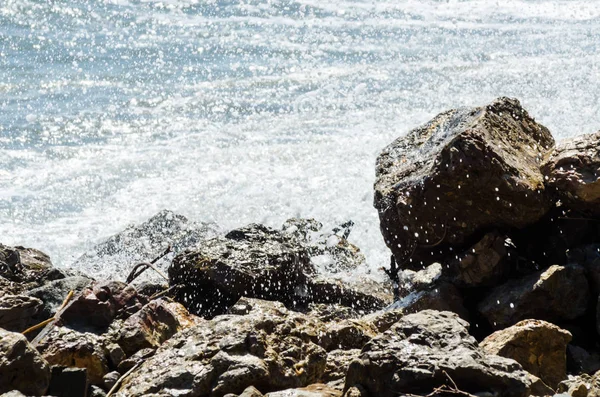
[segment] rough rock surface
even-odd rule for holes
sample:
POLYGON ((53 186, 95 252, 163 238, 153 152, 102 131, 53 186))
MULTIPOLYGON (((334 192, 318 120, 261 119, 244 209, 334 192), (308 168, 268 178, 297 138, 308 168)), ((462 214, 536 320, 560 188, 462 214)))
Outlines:
POLYGON ((352 361, 359 357, 362 349, 339 349, 328 352, 325 372, 323 375, 323 381, 330 382, 340 380, 344 380, 349 366, 352 361))
POLYGON ((280 231, 269 228, 262 225, 253 224, 246 227, 230 231, 224 236, 207 240, 195 250, 177 256, 169 268, 170 285, 181 284, 177 300, 183 303, 191 313, 211 316, 223 313, 241 297, 249 297, 279 301, 292 308, 306 306, 310 303, 340 303, 358 309, 372 309, 384 306, 385 302, 369 294, 348 288, 341 283, 317 277, 306 247, 295 238, 280 231))
POLYGON ((359 385, 366 389, 371 396, 389 397, 404 393, 428 393, 440 385, 451 385, 453 380, 460 390, 472 393, 489 393, 500 396, 529 396, 532 381, 528 373, 514 360, 486 354, 478 347, 475 339, 470 336, 467 329, 468 324, 454 313, 426 310, 421 312, 405 316, 387 331, 370 341, 362 350, 360 357, 351 363, 346 378, 346 390, 353 386, 359 385))
POLYGON ((26 338, 20 334, 7 331, 0 328, 0 393, 17 390, 27 395, 43 395, 46 391, 50 383, 50 367, 44 358, 28 343, 26 338))
MULTIPOLYGON (((200 242, 208 238, 214 237, 219 231, 218 227, 211 223, 200 223, 192 222, 183 216, 164 209, 148 220, 138 225, 131 225, 123 231, 109 238, 78 258, 70 267, 82 269, 95 275, 110 275, 124 280, 134 264, 151 261, 165 250, 170 245, 174 254, 193 247, 200 242)), ((151 271, 147 271, 143 276, 152 278, 157 276, 151 271)))
POLYGON ((43 302, 37 298, 21 295, 4 295, 0 297, 0 327, 10 331, 16 331, 21 332, 36 323, 33 319, 43 307, 43 302))
POLYGON ((52 365, 56 365, 68 367, 86 368, 89 382, 95 385, 101 385, 103 382, 103 377, 109 372, 108 363, 108 353, 104 347, 105 343, 101 337, 95 334, 87 332, 80 332, 64 327, 57 327, 38 345, 38 349, 44 358, 52 365))
POLYGON ((222 315, 180 332, 160 347, 155 354, 125 380, 120 390, 120 395, 136 395, 154 393, 164 393, 169 394, 170 390, 177 390, 178 395, 197 396, 221 396, 231 393, 238 394, 251 385, 265 392, 306 386, 319 381, 325 370, 327 352, 315 343, 319 330, 318 323, 311 324, 312 319, 298 313, 289 312, 281 303, 245 299, 234 306, 232 312, 245 314, 222 315))
POLYGON ((539 320, 524 320, 511 327, 495 332, 482 341, 480 346, 485 352, 513 359, 523 366, 526 371, 538 377, 548 385, 555 389, 567 376, 567 369, 566 354, 567 344, 572 340, 572 335, 567 331, 547 322, 539 320))
POLYGON ((265 394, 265 397, 342 397, 342 393, 323 384, 314 384, 303 388, 289 389, 265 394))
MULTIPOLYGON (((426 124, 397 139, 383 150, 377 160, 374 204, 378 211, 384 240, 399 262, 413 253, 416 258, 429 258, 432 252, 438 252, 441 246, 462 244, 469 241, 474 234, 492 226, 521 228, 537 221, 545 215, 552 203, 545 191, 543 176, 539 168, 554 146, 554 141, 549 131, 531 118, 516 99, 499 98, 485 107, 451 110, 437 116, 426 124)), ((420 261, 406 262, 404 266, 420 266, 420 261)))
POLYGON ((494 329, 501 329, 525 319, 538 319, 552 322, 575 319, 585 313, 590 296, 589 287, 584 267, 577 265, 562 266, 554 265, 544 271, 511 281, 493 289, 485 299, 479 304, 478 309, 489 322, 494 329))
POLYGON ((141 310, 122 322, 116 322, 113 326, 115 329, 115 339, 127 355, 131 355, 140 350, 145 348, 158 347, 168 339, 181 330, 187 328, 201 321, 197 318, 192 318, 187 311, 181 304, 160 298, 151 302, 144 306, 141 310))
POLYGON ((560 383, 557 389, 557 393, 565 393, 569 396, 576 397, 600 397, 600 372, 597 372, 592 375, 584 374, 577 376, 571 376, 566 380, 560 383))
POLYGON ((44 303, 43 307, 39 312, 36 318, 40 321, 42 321, 54 315, 62 304, 71 290, 78 294, 94 281, 84 276, 72 276, 49 282, 43 285, 26 292, 26 295, 39 299, 44 303))
POLYGON ((558 143, 549 160, 543 165, 542 170, 546 179, 546 186, 552 190, 556 190, 557 195, 567 207, 585 211, 594 215, 600 215, 600 132, 578 136, 558 143))

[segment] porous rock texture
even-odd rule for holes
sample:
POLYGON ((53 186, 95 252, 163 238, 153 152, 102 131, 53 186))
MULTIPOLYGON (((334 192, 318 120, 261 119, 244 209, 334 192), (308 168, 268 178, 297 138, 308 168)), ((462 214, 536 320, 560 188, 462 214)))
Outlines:
POLYGON ((523 366, 526 371, 538 377, 548 385, 554 389, 567 377, 566 348, 572 337, 571 333, 553 324, 540 320, 524 320, 510 327, 493 333, 483 340, 480 345, 485 352, 513 359, 523 366))
POLYGON ((566 207, 586 212, 592 215, 600 215, 600 131, 593 134, 580 135, 574 138, 559 142, 548 161, 543 165, 542 170, 545 176, 548 189, 556 193, 566 207))
POLYGON ((468 323, 460 319, 455 313, 427 310, 405 316, 384 333, 374 338, 364 346, 360 356, 350 364, 346 377, 345 390, 357 385, 365 389, 370 396, 390 397, 405 393, 424 394, 432 392, 437 386, 455 384, 460 390, 471 393, 483 393, 500 396, 527 396, 531 394, 532 378, 516 361, 498 356, 488 355, 478 347, 477 342, 468 333, 468 323))
MULTIPOLYGON (((544 179, 539 167, 546 160, 554 146, 554 140, 548 130, 533 119, 516 99, 500 98, 485 106, 451 110, 440 114, 426 124, 397 139, 383 150, 377 160, 374 204, 379 213, 381 231, 385 241, 400 263, 407 257, 423 260, 440 251, 440 247, 467 244, 476 234, 494 226, 522 228, 541 219, 553 204, 550 196, 545 192, 544 179)), ((405 267, 422 265, 420 260, 403 263, 405 267)))
POLYGON ((38 352, 31 346, 23 335, 7 331, 0 328, 0 393, 16 390, 28 395, 43 395, 46 391, 50 383, 50 366, 38 352))

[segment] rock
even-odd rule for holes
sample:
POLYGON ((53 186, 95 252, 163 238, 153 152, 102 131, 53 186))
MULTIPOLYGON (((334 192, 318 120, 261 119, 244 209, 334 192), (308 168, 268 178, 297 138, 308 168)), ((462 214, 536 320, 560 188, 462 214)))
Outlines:
POLYGON ((327 322, 337 320, 342 320, 356 318, 360 317, 360 314, 353 309, 349 307, 337 304, 324 304, 320 303, 318 304, 312 303, 308 305, 309 312, 308 310, 307 314, 308 316, 317 318, 324 322, 327 322))
POLYGON ((323 382, 331 382, 344 379, 346 375, 350 363, 360 355, 361 351, 360 349, 336 349, 328 352, 327 357, 326 368, 323 377, 323 382))
POLYGON ((121 375, 118 371, 114 371, 107 373, 103 378, 103 385, 105 390, 111 390, 111 389, 117 382, 120 379, 121 375))
POLYGON ((111 367, 117 367, 126 357, 126 355, 122 348, 116 343, 107 342, 106 348, 107 354, 108 352, 109 363, 111 367))
POLYGON ((405 316, 393 325, 389 330, 373 339, 364 346, 359 357, 351 363, 346 376, 346 392, 350 387, 361 385, 371 396, 390 397, 404 393, 425 394, 442 385, 452 386, 453 381, 460 390, 470 393, 488 393, 499 396, 528 396, 532 381, 519 364, 513 360, 497 356, 487 355, 478 347, 476 341, 468 332, 468 323, 461 319, 455 313, 427 310, 405 316))
POLYGON ((157 348, 145 348, 138 351, 131 356, 123 360, 118 364, 117 368, 119 373, 124 374, 131 369, 137 365, 142 363, 155 354, 157 348))
POLYGON ((112 323, 114 319, 122 319, 127 318, 134 313, 138 312, 146 302, 145 298, 139 295, 134 287, 118 281, 102 281, 100 282, 94 282, 88 285, 63 314, 62 318, 70 325, 89 326, 104 330, 112 323))
POLYGON ((95 334, 87 332, 78 332, 69 328, 63 327, 55 327, 42 342, 39 343, 38 349, 44 358, 52 365, 67 367, 71 367, 86 368, 89 383, 95 385, 102 385, 104 375, 109 372, 108 363, 108 355, 104 346, 105 342, 102 338, 95 334))
POLYGON ((343 395, 343 397, 368 397, 368 393, 367 393, 362 386, 358 385, 351 387, 347 389, 343 395))
POLYGON ((401 319, 404 315, 403 310, 386 310, 373 313, 362 317, 362 320, 370 323, 374 325, 380 333, 387 331, 391 326, 401 319))
POLYGON ((241 297, 248 297, 280 301, 290 308, 305 307, 310 303, 337 303, 352 307, 357 310, 373 310, 374 307, 383 306, 382 300, 367 293, 346 286, 339 282, 316 275, 307 250, 297 239, 276 230, 261 225, 253 224, 246 227, 234 230, 221 237, 217 237, 206 241, 194 251, 188 252, 177 256, 169 268, 170 285, 182 284, 176 299, 183 303, 190 312, 209 317, 223 313, 241 297))
POLYGON ((0 375, 0 393, 17 390, 27 395, 43 395, 49 387, 51 375, 50 367, 44 358, 31 346, 23 335, 7 331, 0 328, 0 375))
POLYGON ((491 232, 486 234, 483 238, 469 249, 460 254, 455 260, 451 262, 450 266, 455 276, 452 282, 459 287, 466 288, 497 285, 497 283, 507 275, 510 269, 509 262, 505 259, 508 253, 507 242, 507 237, 502 235, 497 232, 491 232))
POLYGON ((365 258, 358 247, 348 242, 347 239, 354 224, 352 221, 347 222, 337 228, 332 232, 327 233, 322 231, 322 224, 314 219, 291 218, 284 223, 282 229, 284 233, 296 237, 301 243, 307 247, 312 264, 321 272, 329 272, 334 273, 353 270, 360 266, 365 264, 365 258))
POLYGON ((567 253, 567 256, 569 263, 577 264, 582 266, 586 269, 592 292, 594 296, 598 295, 600 292, 600 244, 587 244, 571 250, 567 253))
POLYGON ((0 287, 0 296, 5 294, 18 295, 30 289, 38 287, 49 281, 51 281, 65 277, 65 272, 58 269, 54 268, 50 260, 49 256, 38 250, 19 246, 15 247, 11 247, 0 244, 0 287))
POLYGON ((86 396, 88 387, 86 368, 70 368, 58 366, 53 366, 51 380, 48 392, 49 395, 63 397, 77 397, 86 396))
POLYGON ((478 306, 478 310, 489 322, 494 329, 502 329, 525 319, 537 319, 555 322, 574 319, 584 314, 587 308, 590 292, 584 268, 578 265, 562 266, 554 265, 543 271, 516 280, 512 280, 492 290, 478 306))
POLYGON ((401 287, 400 299, 388 306, 385 310, 402 310, 403 313, 408 314, 417 312, 428 309, 443 311, 451 311, 460 315, 463 319, 468 320, 469 314, 463 305, 463 299, 461 293, 454 285, 447 282, 443 276, 442 265, 438 263, 434 263, 420 271, 416 272, 407 269, 400 272, 399 276, 401 287))
POLYGON ((43 302, 39 299, 22 295, 4 295, 0 297, 0 327, 10 331, 16 331, 21 332, 25 330, 36 323, 33 319, 43 307, 43 302))
POLYGON ((54 315, 66 298, 70 291, 74 291, 76 294, 84 290, 84 289, 94 281, 86 277, 78 276, 74 276, 52 281, 29 291, 25 295, 39 299, 44 303, 43 307, 35 318, 36 321, 40 322, 54 315))
POLYGON ((569 344, 567 347, 567 369, 569 373, 575 373, 582 374, 580 373, 593 374, 599 370, 600 370, 600 355, 596 352, 590 352, 579 346, 569 344))
MULTIPOLYGON (((208 238, 214 237, 220 231, 214 223, 202 223, 192 222, 183 216, 164 209, 148 220, 138 225, 131 225, 121 232, 109 238, 81 256, 70 267, 84 270, 96 276, 125 279, 135 264, 142 262, 149 262, 165 251, 170 244, 173 253, 178 253, 193 247, 200 242, 208 238)), ((151 270, 147 270, 139 280, 148 279, 158 279, 156 274, 151 270)))
POLYGON ((378 211, 384 240, 400 264, 407 257, 412 256, 414 261, 405 263, 403 267, 421 267, 421 260, 433 260, 442 247, 467 244, 480 233, 492 227, 509 228, 522 228, 540 220, 551 207, 552 200, 545 191, 544 180, 539 168, 554 146, 554 141, 549 131, 531 118, 516 99, 499 98, 487 106, 452 110, 442 113, 426 124, 397 139, 383 150, 377 160, 374 204, 378 211))
POLYGON ((140 350, 146 348, 157 348, 176 333, 183 329, 199 323, 199 319, 193 319, 181 304, 160 298, 150 302, 139 311, 131 316, 123 322, 115 325, 115 339, 127 355, 131 355, 140 350))
POLYGON ((244 390, 239 396, 240 397, 263 397, 264 395, 258 390, 254 387, 252 386, 250 386, 244 390))
POLYGON ((592 375, 584 374, 577 376, 570 375, 567 380, 564 381, 559 384, 557 390, 558 393, 565 393, 569 396, 576 397, 596 397, 600 396, 600 372, 597 372, 592 375))
POLYGON ((369 341, 378 334, 377 328, 372 324, 368 322, 354 319, 344 320, 327 324, 323 336, 320 337, 318 344, 328 351, 339 349, 360 349, 369 341))
POLYGON ((266 397, 342 397, 342 393, 340 391, 333 389, 326 385, 322 384, 314 384, 303 388, 290 389, 269 393, 266 394, 266 397))
POLYGON ((251 385, 264 392, 284 389, 303 387, 319 381, 325 371, 326 351, 313 342, 317 339, 320 323, 301 314, 288 311, 281 303, 246 299, 233 306, 232 312, 247 313, 243 315, 231 314, 218 316, 211 320, 179 332, 160 347, 154 356, 148 359, 124 381, 119 391, 124 395, 137 395, 153 393, 168 393, 173 388, 183 395, 223 396, 229 393, 238 394, 251 385))
POLYGON ((592 134, 581 135, 574 138, 559 142, 548 160, 542 168, 546 181, 547 188, 555 190, 561 201, 568 207, 581 211, 585 211, 591 215, 600 215, 600 132, 592 134))
POLYGON ((572 334, 550 323, 539 320, 524 320, 511 327, 495 332, 481 342, 480 346, 487 354, 493 354, 513 359, 519 363, 528 372, 538 377, 554 390, 562 380, 566 379, 567 364, 566 359, 567 344, 572 340, 572 334))

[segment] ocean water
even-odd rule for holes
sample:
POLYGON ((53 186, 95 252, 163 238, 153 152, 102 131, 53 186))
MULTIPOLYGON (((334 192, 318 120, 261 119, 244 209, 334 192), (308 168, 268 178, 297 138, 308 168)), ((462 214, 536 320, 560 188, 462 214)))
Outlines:
POLYGON ((350 238, 367 255, 367 273, 387 263, 388 254, 379 232, 377 215, 371 204, 375 160, 380 150, 392 140, 450 107, 481 105, 499 96, 517 96, 525 107, 559 139, 600 130, 600 6, 593 0, 414 1, 342 0, 319 1, 111 0, 0 0, 0 243, 29 246, 48 252, 56 264, 66 266, 99 241, 166 208, 198 221, 214 221, 226 229, 257 221, 276 227, 292 216, 313 217, 330 227, 350 219, 356 223, 350 238))

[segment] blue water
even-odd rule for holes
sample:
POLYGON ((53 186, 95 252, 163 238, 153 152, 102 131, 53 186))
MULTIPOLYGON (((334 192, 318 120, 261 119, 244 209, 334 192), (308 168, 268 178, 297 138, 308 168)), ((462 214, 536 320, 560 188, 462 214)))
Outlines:
POLYGON ((0 0, 0 243, 37 247, 49 253, 57 264, 66 266, 96 242, 134 222, 140 222, 166 207, 198 221, 214 221, 227 228, 258 221, 277 227, 290 216, 315 217, 330 226, 351 219, 357 224, 350 239, 362 248, 374 273, 387 259, 372 201, 375 157, 391 140, 449 107, 481 105, 500 95, 516 96, 537 120, 547 125, 558 139, 600 129, 600 8, 595 1, 572 0, 566 1, 356 1, 44 0, 0 0))

